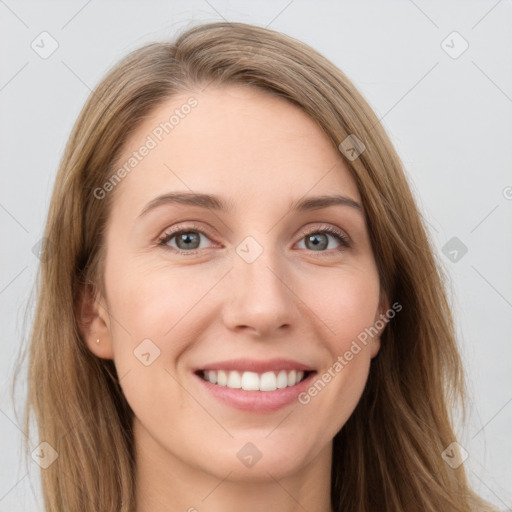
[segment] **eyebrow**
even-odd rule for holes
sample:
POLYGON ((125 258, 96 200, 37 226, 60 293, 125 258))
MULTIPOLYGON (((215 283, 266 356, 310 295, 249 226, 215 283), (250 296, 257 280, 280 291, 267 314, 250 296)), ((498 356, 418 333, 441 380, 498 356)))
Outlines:
MULTIPOLYGON (((234 206, 231 201, 228 202, 215 195, 191 192, 178 192, 174 193, 168 193, 157 197, 150 201, 143 209, 139 215, 139 218, 145 215, 150 211, 162 205, 175 204, 180 204, 199 207, 219 211, 232 211, 234 206)), ((325 208, 336 205, 347 206, 363 212, 363 209, 360 203, 348 197, 341 195, 322 195, 320 196, 312 196, 293 201, 289 205, 289 210, 294 211, 307 211, 325 208)))

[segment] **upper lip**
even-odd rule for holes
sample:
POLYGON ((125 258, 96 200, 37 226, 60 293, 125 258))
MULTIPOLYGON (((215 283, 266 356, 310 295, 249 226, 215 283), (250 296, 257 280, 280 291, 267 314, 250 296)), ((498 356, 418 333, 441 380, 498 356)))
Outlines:
POLYGON ((247 371, 251 371, 257 373, 262 373, 270 371, 289 370, 315 371, 313 370, 315 369, 310 366, 294 360, 281 358, 276 358, 265 360, 245 359, 234 359, 216 362, 197 368, 196 371, 203 370, 212 370, 247 371))

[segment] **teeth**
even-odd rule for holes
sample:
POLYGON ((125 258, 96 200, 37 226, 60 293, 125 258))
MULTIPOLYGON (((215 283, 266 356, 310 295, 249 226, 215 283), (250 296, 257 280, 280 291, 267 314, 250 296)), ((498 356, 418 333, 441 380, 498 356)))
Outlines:
POLYGON ((277 388, 281 389, 287 387, 288 384, 287 383, 288 380, 286 371, 283 370, 279 372, 277 378, 277 388))
MULTIPOLYGON (((253 372, 243 372, 241 380, 241 385, 242 389, 247 390, 259 390, 259 384, 260 386, 259 378, 258 374, 253 372)), ((228 383, 229 385, 229 380, 228 383)))
POLYGON ((212 381, 212 373, 215 374, 216 372, 217 376, 217 384, 221 386, 226 386, 227 384, 227 375, 225 371, 220 370, 219 372, 211 371, 209 373, 210 377, 209 378, 211 383, 212 381))
POLYGON ((266 372, 261 375, 260 379, 260 383, 259 387, 260 391, 275 391, 277 388, 276 381, 276 377, 274 372, 266 372))
POLYGON ((235 389, 242 389, 250 391, 274 391, 277 389, 281 389, 295 385, 303 380, 304 376, 304 371, 296 370, 287 371, 283 370, 276 372, 271 371, 260 374, 249 371, 244 372, 217 370, 209 370, 203 372, 203 378, 211 383, 235 389))
POLYGON ((294 370, 292 370, 292 371, 288 373, 287 380, 287 385, 289 386, 293 385, 296 381, 297 376, 297 372, 294 370))
POLYGON ((227 387, 237 389, 242 387, 240 374, 238 372, 234 371, 230 371, 228 375, 227 386, 227 387))

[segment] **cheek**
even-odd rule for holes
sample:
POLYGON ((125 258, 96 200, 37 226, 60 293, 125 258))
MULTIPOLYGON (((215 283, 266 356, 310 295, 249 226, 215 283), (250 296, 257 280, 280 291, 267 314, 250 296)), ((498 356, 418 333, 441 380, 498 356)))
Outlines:
MULTIPOLYGON (((114 349, 114 361, 124 394, 135 415, 152 425, 165 424, 170 425, 177 420, 175 415, 185 412, 194 404, 176 381, 176 362, 204 329, 195 321, 200 310, 198 303, 212 285, 208 279, 193 279, 193 267, 179 269, 143 267, 133 263, 123 265, 111 266, 108 283, 112 341, 114 349), (161 407, 164 402, 173 407, 161 407)), ((176 433, 169 431, 170 442, 176 433)))
POLYGON ((120 322, 113 321, 112 325, 115 345, 124 344, 128 333, 135 344, 146 338, 154 340, 162 350, 169 343, 164 340, 173 339, 171 350, 178 352, 186 346, 186 342, 192 332, 199 328, 198 316, 210 300, 209 293, 222 276, 222 273, 217 276, 214 272, 203 272, 197 267, 191 266, 157 268, 133 264, 125 267, 118 266, 110 275, 109 288, 113 291, 109 295, 113 316, 120 322), (127 280, 124 276, 130 276, 127 280))
POLYGON ((167 421, 171 424, 176 421, 172 415, 177 413, 202 415, 201 412, 176 380, 182 378, 187 351, 192 350, 196 342, 203 336, 213 319, 210 292, 225 272, 215 275, 213 271, 205 272, 191 265, 178 268, 133 264, 113 267, 109 277, 109 300, 112 314, 111 329, 115 364, 126 399, 138 417, 158 424, 167 421), (164 402, 170 407, 161 407, 164 402))
MULTIPOLYGON (((364 268, 347 270, 341 269, 339 273, 334 273, 315 280, 314 294, 309 293, 309 304, 322 322, 324 329, 323 337, 331 353, 341 354, 350 346, 350 342, 363 332, 374 324, 379 304, 379 284, 377 272, 371 265, 364 268)), ((307 292, 304 288, 303 295, 307 292)))
POLYGON ((328 291, 323 294, 318 291, 311 297, 311 304, 315 305, 315 310, 322 322, 322 331, 323 349, 328 349, 325 365, 319 372, 309 388, 299 398, 299 403, 305 407, 309 414, 317 418, 326 427, 323 435, 327 438, 333 437, 351 415, 358 403, 367 381, 371 358, 372 344, 376 343, 373 330, 379 301, 379 286, 376 271, 372 271, 372 267, 366 267, 366 271, 348 273, 330 278, 323 289, 328 291))

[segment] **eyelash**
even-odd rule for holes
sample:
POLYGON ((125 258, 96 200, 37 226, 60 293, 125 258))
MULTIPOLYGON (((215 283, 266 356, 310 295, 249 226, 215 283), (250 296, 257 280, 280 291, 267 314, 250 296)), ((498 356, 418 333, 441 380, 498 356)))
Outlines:
MULTIPOLYGON (((187 251, 169 247, 167 244, 174 236, 184 233, 193 232, 197 232, 209 238, 209 235, 197 226, 190 224, 184 228, 182 227, 165 232, 158 240, 157 245, 165 250, 169 250, 178 254, 194 255, 201 251, 202 249, 187 251)), ((316 234, 321 234, 325 233, 330 234, 336 237, 340 243, 342 247, 334 250, 341 251, 350 247, 350 242, 348 237, 340 230, 331 226, 326 226, 322 228, 310 230, 303 230, 300 234, 300 240, 309 235, 316 234)), ((329 251, 318 251, 321 253, 329 251)))

